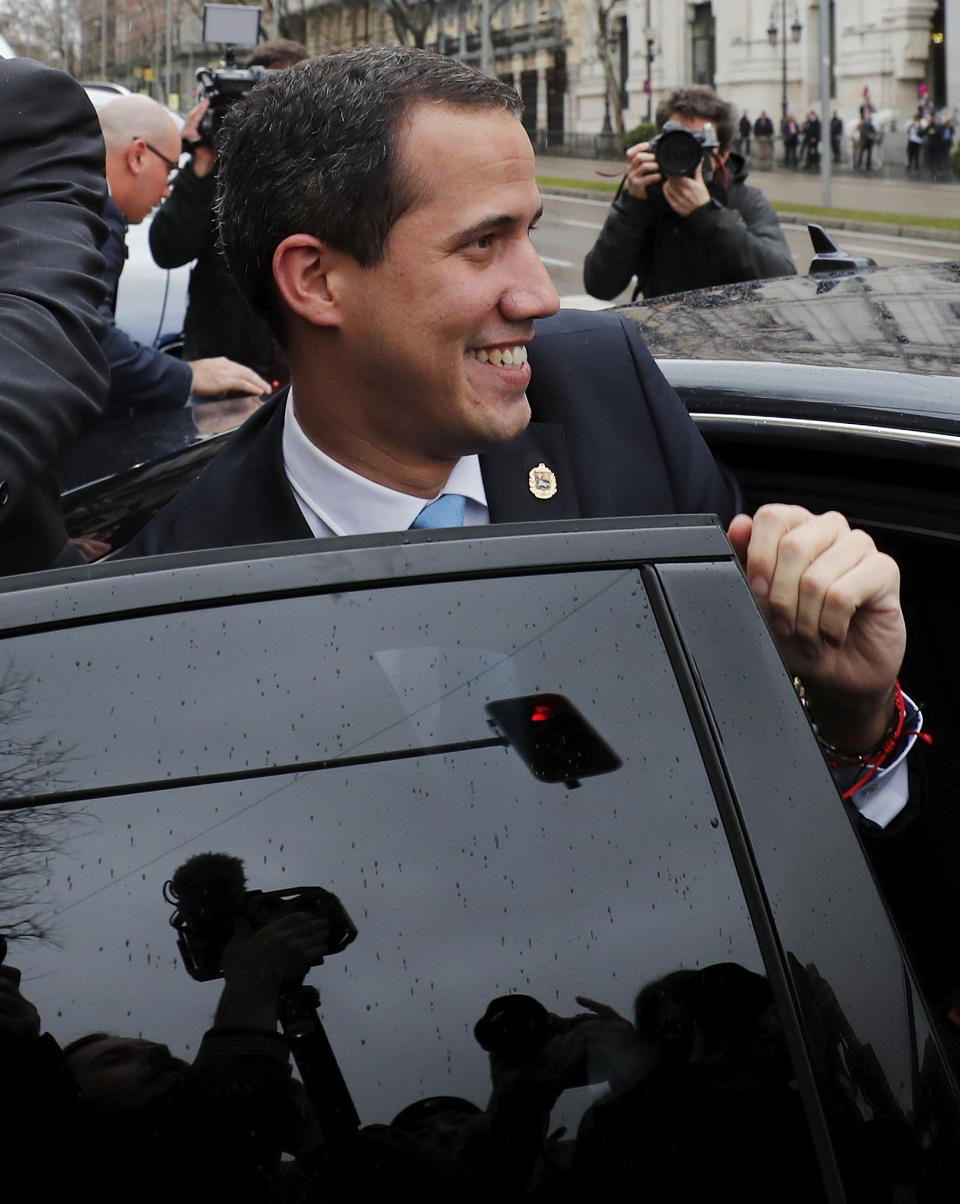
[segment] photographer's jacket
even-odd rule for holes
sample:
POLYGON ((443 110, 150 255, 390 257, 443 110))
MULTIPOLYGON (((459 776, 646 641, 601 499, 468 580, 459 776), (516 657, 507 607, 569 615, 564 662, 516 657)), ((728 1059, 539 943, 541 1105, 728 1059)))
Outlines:
POLYGON ((215 173, 197 177, 192 162, 179 171, 172 192, 154 216, 149 229, 150 248, 156 264, 168 270, 195 261, 190 277, 188 301, 184 329, 184 358, 188 360, 222 355, 250 367, 268 379, 288 380, 290 369, 265 320, 255 314, 237 286, 217 248, 213 204, 216 185, 215 173))
POLYGON ((637 293, 647 298, 692 289, 797 273, 775 212, 760 190, 745 184, 747 174, 742 156, 733 152, 727 160, 728 186, 724 188, 718 172, 709 185, 712 201, 683 218, 670 207, 658 185, 645 200, 633 197, 622 186, 609 212, 602 230, 584 265, 584 286, 591 295, 606 300, 616 297, 636 275, 637 293))

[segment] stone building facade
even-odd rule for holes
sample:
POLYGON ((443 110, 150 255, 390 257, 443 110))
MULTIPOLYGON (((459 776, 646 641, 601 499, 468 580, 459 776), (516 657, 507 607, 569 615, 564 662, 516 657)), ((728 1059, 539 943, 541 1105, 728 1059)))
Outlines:
MULTIPOLYGON (((831 94, 842 117, 855 118, 866 86, 878 111, 895 113, 901 122, 907 121, 916 107, 918 87, 925 83, 938 106, 960 106, 960 0, 831 0, 822 4, 805 0, 708 0, 704 3, 678 3, 674 0, 619 0, 612 13, 620 17, 619 36, 626 44, 613 47, 613 60, 625 60, 626 125, 634 125, 656 110, 656 101, 680 83, 709 83, 752 117, 765 109, 778 123, 785 93, 788 110, 800 120, 807 111, 820 108, 819 25, 822 10, 829 22, 831 94)), ((574 129, 599 129, 604 119, 605 90, 598 54, 587 52, 580 63, 574 102, 574 129)), ((580 0, 582 20, 595 23, 596 0, 580 0)))

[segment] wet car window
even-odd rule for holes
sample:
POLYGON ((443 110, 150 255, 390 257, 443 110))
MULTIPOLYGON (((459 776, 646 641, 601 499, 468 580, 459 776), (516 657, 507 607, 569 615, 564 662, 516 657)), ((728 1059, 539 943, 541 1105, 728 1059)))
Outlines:
MULTIPOLYGON (((641 569, 616 569, 291 596, 93 623, 8 639, 5 772, 10 794, 68 800, 14 813, 24 848, 37 837, 28 895, 13 916, 44 928, 46 939, 15 944, 9 959, 23 970, 22 988, 61 1043, 96 1029, 164 1044, 179 1058, 210 1062, 204 1035, 224 984, 187 977, 162 888, 192 856, 212 851, 243 859, 247 889, 269 891, 315 886, 334 892, 348 916, 309 981, 319 990, 319 1014, 351 1102, 366 1130, 382 1161, 343 1141, 300 1158, 303 1175, 384 1190, 402 1134, 404 1170, 418 1190, 519 1194, 535 1183, 686 1195, 714 1187, 749 1198, 791 1167, 778 1198, 816 1200, 822 1191, 795 1056, 825 1059, 827 1085, 855 1084, 817 1123, 844 1137, 840 1173, 862 1187, 864 1166, 886 1183, 892 1162, 873 1150, 880 1133, 891 1129, 912 1158, 910 1059, 880 1066, 869 1085, 894 1107, 880 1110, 851 1066, 870 1033, 851 1012, 844 973, 815 1051, 803 1053, 782 1010, 782 986, 769 980, 754 930, 761 894, 746 900, 731 845, 731 809, 721 822, 714 779, 641 569), (529 745, 577 745, 559 782, 537 777, 537 756, 504 743, 504 713, 537 727, 529 745), (584 728, 555 725, 573 709, 610 751, 589 774, 578 757, 584 728)), ((835 966, 812 935, 823 927, 822 909, 792 917, 786 929, 800 1009, 812 1014, 829 994, 835 966)), ((736 608, 745 588, 735 567, 718 568, 702 618, 736 608)), ((805 806, 830 787, 822 772, 788 804, 796 840, 805 806)), ((150 1165, 159 1185, 175 1174, 187 1137, 179 1130, 161 1165, 150 1165)), ((797 769, 798 715, 782 712, 787 763, 797 769)), ((896 977, 900 968, 878 926, 870 956, 896 977)), ((302 1151, 303 1136, 284 1125, 271 1146, 302 1151)), ((756 636, 756 614, 749 608, 729 647, 756 636)), ((252 1053, 235 1050, 231 1092, 252 1053)), ((230 960, 222 940, 211 966, 230 960)), ((256 914, 263 933, 277 913, 256 914)))

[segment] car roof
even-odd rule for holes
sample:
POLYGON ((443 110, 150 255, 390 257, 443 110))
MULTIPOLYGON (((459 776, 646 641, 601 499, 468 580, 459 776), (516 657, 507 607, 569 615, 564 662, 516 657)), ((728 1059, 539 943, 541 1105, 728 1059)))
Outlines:
POLYGON ((800 276, 748 282, 668 296, 621 308, 638 325, 652 354, 657 358, 775 363, 874 370, 925 376, 957 375, 960 357, 960 262, 910 264, 843 275, 800 276))
MULTIPOLYGON (((119 84, 103 81, 83 81, 82 86, 95 109, 99 110, 118 97, 133 94, 129 88, 119 84)), ((179 129, 183 127, 184 119, 178 112, 164 105, 164 107, 179 129)))

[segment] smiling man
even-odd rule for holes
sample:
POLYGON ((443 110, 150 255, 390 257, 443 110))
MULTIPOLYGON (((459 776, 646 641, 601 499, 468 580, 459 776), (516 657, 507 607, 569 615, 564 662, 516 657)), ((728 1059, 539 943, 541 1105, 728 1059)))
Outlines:
MULTIPOLYGON (((218 199, 223 247, 238 285, 269 318, 290 355, 292 385, 250 419, 212 465, 127 547, 126 555, 490 522, 681 513, 715 513, 728 523, 735 515, 735 495, 630 321, 617 314, 556 313, 560 301, 529 237, 541 210, 532 148, 519 120, 520 102, 513 89, 452 59, 403 48, 364 48, 306 61, 257 85, 225 120, 218 199)), ((730 534, 791 668, 804 674, 811 709, 831 742, 857 756, 880 745, 894 715, 894 683, 905 644, 896 565, 837 515, 813 516, 798 507, 778 506, 732 520, 730 534)))

